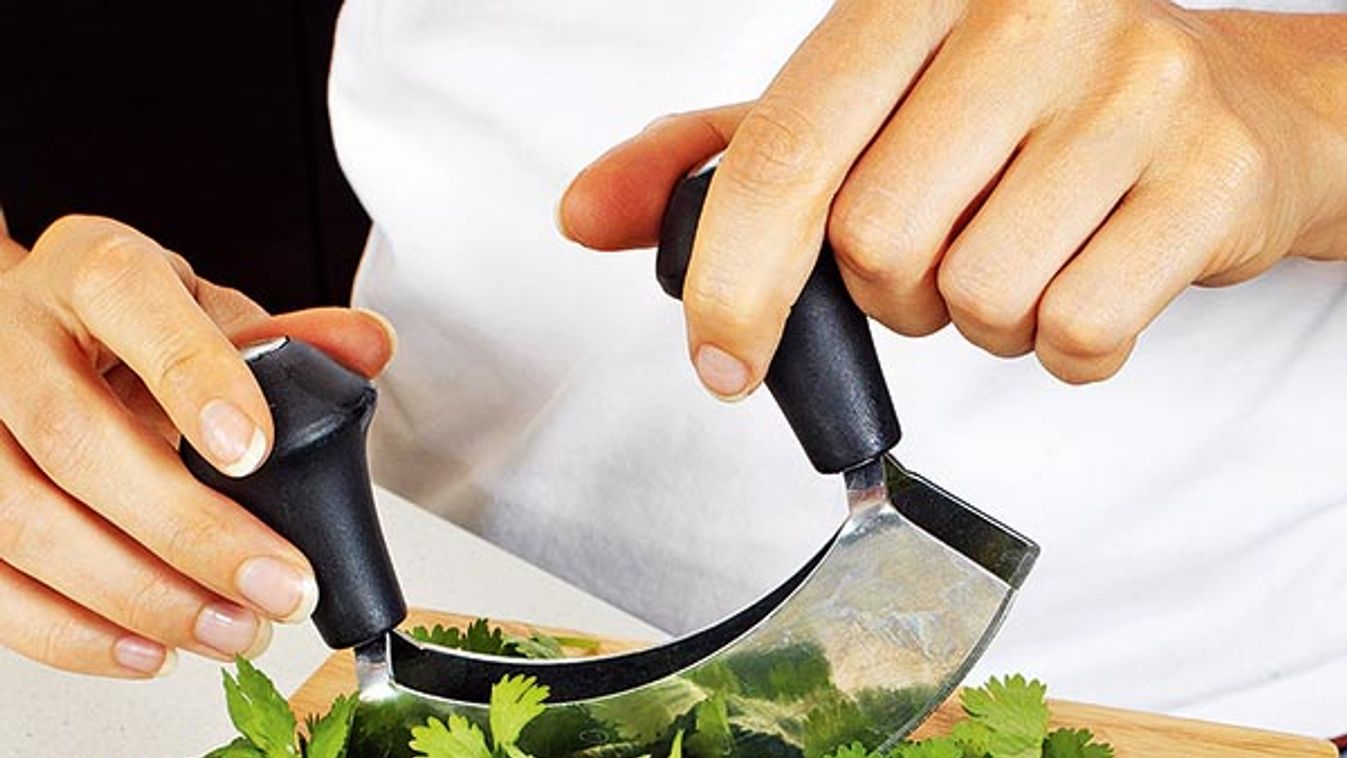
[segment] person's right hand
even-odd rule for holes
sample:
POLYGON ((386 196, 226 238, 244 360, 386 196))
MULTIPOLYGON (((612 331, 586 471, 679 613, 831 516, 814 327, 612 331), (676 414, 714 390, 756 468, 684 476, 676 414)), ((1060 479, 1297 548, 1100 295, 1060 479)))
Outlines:
POLYGON ((70 216, 51 225, 28 253, 0 230, 0 490, 0 644, 57 668, 116 677, 151 677, 172 667, 175 647, 218 658, 257 654, 269 641, 271 620, 304 620, 318 599, 311 567, 298 551, 233 502, 196 481, 179 461, 175 449, 180 434, 224 472, 239 477, 257 469, 269 451, 272 427, 266 401, 234 346, 284 334, 306 340, 367 377, 377 374, 392 356, 394 336, 384 320, 364 311, 330 308, 272 317, 245 296, 195 277, 187 262, 130 227, 102 218, 70 216))

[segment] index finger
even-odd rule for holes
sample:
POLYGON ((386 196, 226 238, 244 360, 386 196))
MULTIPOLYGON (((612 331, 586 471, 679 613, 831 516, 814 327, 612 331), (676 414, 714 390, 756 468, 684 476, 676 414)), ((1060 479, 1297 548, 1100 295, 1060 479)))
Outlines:
POLYGON ((268 453, 272 431, 270 414, 261 390, 231 342, 191 294, 166 250, 135 229, 107 219, 72 216, 53 225, 34 247, 43 255, 57 256, 56 265, 45 267, 56 274, 49 285, 63 311, 73 317, 67 326, 76 334, 86 333, 130 367, 142 380, 182 434, 222 472, 238 478, 256 471, 268 453))
POLYGON ((712 392, 726 398, 742 397, 762 381, 790 308, 808 276, 822 242, 830 203, 850 168, 886 120, 951 24, 960 3, 955 0, 860 2, 839 2, 794 54, 738 128, 713 179, 698 230, 684 291, 690 350, 702 381, 712 392))

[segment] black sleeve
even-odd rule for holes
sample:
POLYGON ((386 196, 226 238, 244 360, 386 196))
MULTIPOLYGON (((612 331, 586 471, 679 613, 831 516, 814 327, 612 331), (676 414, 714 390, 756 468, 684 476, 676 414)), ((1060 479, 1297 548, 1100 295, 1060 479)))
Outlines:
POLYGON ((325 86, 338 0, 232 0, 224 4, 173 0, 14 0, 0 3, 0 200, 14 237, 27 245, 55 218, 70 212, 104 214, 131 224, 188 258, 203 276, 244 290, 275 311, 346 300, 368 222, 338 169, 328 127, 325 86))

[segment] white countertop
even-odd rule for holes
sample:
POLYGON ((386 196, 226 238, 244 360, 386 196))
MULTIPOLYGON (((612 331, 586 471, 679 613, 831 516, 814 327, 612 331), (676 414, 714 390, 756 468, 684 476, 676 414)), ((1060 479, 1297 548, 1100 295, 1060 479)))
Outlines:
MULTIPOLYGON (((175 758, 198 756, 232 738, 233 730, 227 718, 218 662, 183 654, 177 671, 164 679, 146 682, 111 681, 68 674, 41 667, 5 650, 0 652, 0 758, 59 756, 66 758, 175 758)), ((387 539, 409 604, 493 618, 523 620, 636 639, 661 639, 660 631, 388 492, 376 491, 387 539)), ((293 691, 329 655, 312 626, 278 627, 271 648, 257 661, 283 692, 293 691)))

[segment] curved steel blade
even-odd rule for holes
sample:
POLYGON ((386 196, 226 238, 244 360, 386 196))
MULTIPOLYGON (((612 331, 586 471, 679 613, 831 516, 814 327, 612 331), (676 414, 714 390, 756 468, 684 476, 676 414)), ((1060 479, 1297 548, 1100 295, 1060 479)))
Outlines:
POLYGON ((956 688, 991 639, 1039 551, 1035 544, 886 457, 869 468, 848 474, 851 515, 830 542, 790 580, 742 612, 705 630, 657 647, 603 657, 561 660, 504 659, 443 649, 396 634, 358 653, 362 695, 351 755, 409 755, 387 741, 431 716, 463 715, 485 726, 491 686, 506 675, 531 675, 551 690, 548 709, 527 728, 519 746, 533 755, 619 758, 665 754, 676 730, 709 736, 684 742, 684 755, 801 756, 857 739, 873 747, 906 735, 956 688))

